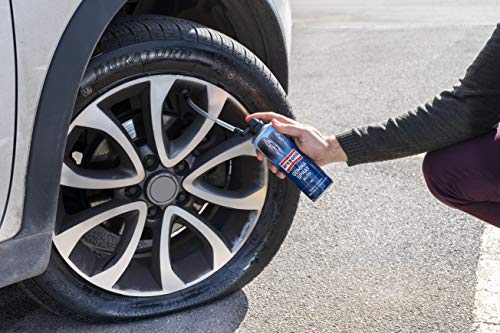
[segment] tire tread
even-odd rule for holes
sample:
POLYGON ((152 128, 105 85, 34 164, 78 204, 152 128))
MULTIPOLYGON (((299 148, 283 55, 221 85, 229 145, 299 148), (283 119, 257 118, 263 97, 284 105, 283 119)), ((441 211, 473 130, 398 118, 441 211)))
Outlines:
POLYGON ((97 49, 102 53, 110 52, 120 47, 124 47, 139 42, 156 41, 154 40, 165 39, 175 41, 189 41, 206 45, 223 51, 229 53, 258 73, 275 89, 280 91, 281 94, 285 94, 281 86, 276 78, 265 64, 254 54, 238 42, 219 32, 196 23, 180 19, 164 16, 148 15, 136 17, 134 16, 120 18, 113 22, 98 44, 97 49), (122 33, 125 29, 131 33, 122 33))

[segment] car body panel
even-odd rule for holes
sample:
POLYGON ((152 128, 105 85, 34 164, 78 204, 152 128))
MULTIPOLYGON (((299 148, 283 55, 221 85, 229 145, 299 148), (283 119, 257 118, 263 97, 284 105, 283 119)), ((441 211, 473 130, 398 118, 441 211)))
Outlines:
POLYGON ((9 190, 11 185, 12 165, 14 153, 15 131, 16 107, 16 73, 15 52, 14 35, 11 14, 10 0, 0 0, 0 49, 3 51, 0 57, 3 67, 2 75, 0 77, 0 101, 2 101, 2 108, 0 108, 0 119, 2 119, 2 127, 0 133, 0 163, 0 216, 3 216, 8 199, 9 190))
MULTIPOLYGON (((45 78, 55 50, 68 23, 80 3, 80 0, 62 0, 54 1, 25 0, 12 2, 14 18, 14 25, 16 36, 18 75, 18 103, 17 108, 18 112, 15 166, 13 174, 13 180, 9 200, 0 229, 0 242, 11 238, 17 234, 21 228, 22 214, 25 196, 25 180, 27 171, 33 127, 38 104, 45 78)), ((2 172, 4 174, 4 168, 0 165, 2 172)), ((12 112, 13 108, 7 111, 12 112)))

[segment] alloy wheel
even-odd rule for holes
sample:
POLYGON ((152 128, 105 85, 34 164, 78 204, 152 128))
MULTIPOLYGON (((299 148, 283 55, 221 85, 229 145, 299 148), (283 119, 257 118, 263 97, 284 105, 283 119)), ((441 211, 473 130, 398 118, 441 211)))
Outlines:
POLYGON ((266 165, 255 160, 255 150, 250 140, 233 136, 197 114, 189 108, 181 93, 186 88, 190 90, 192 98, 212 115, 241 126, 248 111, 227 91, 209 82, 192 77, 176 75, 157 75, 136 79, 119 85, 99 97, 77 114, 70 125, 62 173, 58 215, 53 240, 58 253, 74 272, 93 285, 113 293, 131 296, 155 296, 169 294, 189 287, 207 278, 229 262, 243 246, 257 223, 265 202, 268 182, 266 165))

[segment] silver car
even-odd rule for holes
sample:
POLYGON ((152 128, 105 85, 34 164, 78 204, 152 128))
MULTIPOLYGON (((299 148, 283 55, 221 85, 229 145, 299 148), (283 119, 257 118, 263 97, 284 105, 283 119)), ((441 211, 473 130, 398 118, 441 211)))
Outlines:
POLYGON ((292 184, 269 176, 265 164, 258 161, 250 140, 237 137, 195 113, 181 93, 188 89, 193 100, 212 115, 238 126, 245 127, 245 114, 269 110, 291 116, 287 96, 291 23, 290 8, 286 0, 0 0, 0 45, 3 70, 0 80, 0 120, 0 201, 2 216, 0 223, 0 287, 18 282, 28 294, 55 313, 83 321, 125 320, 163 314, 195 306, 229 294, 251 281, 270 261, 281 245, 294 217, 299 194, 292 184))

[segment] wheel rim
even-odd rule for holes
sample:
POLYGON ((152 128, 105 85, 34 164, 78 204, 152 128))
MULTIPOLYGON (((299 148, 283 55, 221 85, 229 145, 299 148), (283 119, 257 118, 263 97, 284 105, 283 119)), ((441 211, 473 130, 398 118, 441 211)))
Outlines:
POLYGON ((253 230, 259 218, 266 198, 268 179, 266 165, 254 159, 256 152, 250 140, 234 137, 190 110, 180 94, 181 89, 189 88, 194 99, 212 115, 242 125, 247 111, 232 95, 211 83, 196 78, 176 75, 159 75, 137 79, 120 85, 107 92, 83 109, 73 120, 70 126, 62 173, 58 214, 53 240, 58 253, 75 272, 95 286, 114 293, 130 296, 152 296, 165 295, 184 289, 204 280, 224 266, 239 252, 253 230))

